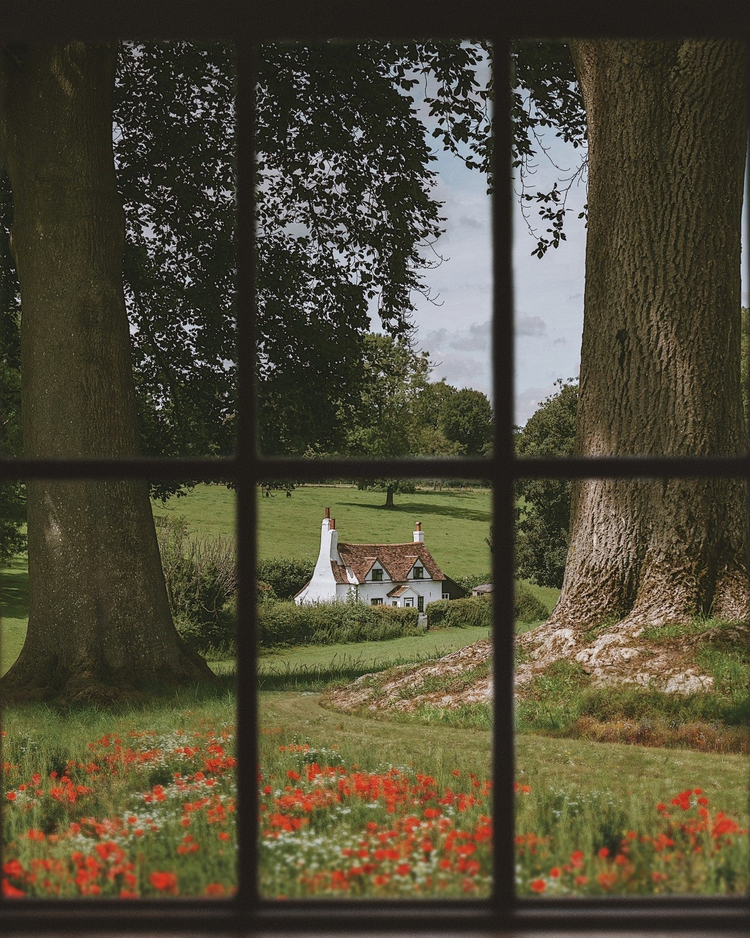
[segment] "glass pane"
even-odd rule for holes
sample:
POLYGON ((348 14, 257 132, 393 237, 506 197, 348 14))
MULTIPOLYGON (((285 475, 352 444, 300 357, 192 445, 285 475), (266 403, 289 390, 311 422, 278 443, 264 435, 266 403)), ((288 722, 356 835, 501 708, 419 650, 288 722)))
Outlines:
POLYGON ((258 342, 259 443, 262 453, 326 456, 488 455, 492 435, 490 321, 491 297, 490 215, 486 173, 489 163, 489 49, 468 43, 358 44, 334 42, 313 45, 283 44, 261 46, 258 92, 258 342))
POLYGON ((748 887, 748 625, 748 582, 745 564, 745 490, 741 482, 720 480, 586 480, 577 484, 569 536, 559 519, 570 516, 570 484, 556 480, 523 481, 518 490, 516 629, 516 838, 518 895, 540 897, 684 894, 744 894, 748 887))
POLYGON ((235 416, 234 236, 234 64, 232 47, 218 44, 125 42, 118 47, 76 43, 31 49, 25 81, 8 90, 9 150, 0 182, 2 328, 0 334, 4 412, 2 454, 53 457, 154 455, 204 457, 229 454, 234 450, 235 416), (15 127, 15 95, 28 94, 38 105, 15 127), (21 449, 19 383, 23 382, 24 454, 21 449))
POLYGON ((352 482, 300 486, 289 493, 259 490, 259 638, 261 843, 260 848, 260 890, 264 897, 487 897, 491 888, 491 660, 490 491, 479 483, 391 480, 392 508, 387 508, 388 486, 360 489, 352 482))
MULTIPOLYGON (((236 584, 233 493, 221 485, 197 486, 181 498, 149 500, 148 484, 128 481, 30 482, 27 487, 28 551, 1 532, 4 565, 1 571, 3 742, 3 892, 6 897, 93 897, 230 896, 236 889, 237 840, 235 826, 234 685, 236 584)), ((163 480, 151 490, 161 495, 180 487, 163 480)), ((5 493, 19 510, 20 486, 5 493)))
MULTIPOLYGON (((579 373, 583 315, 586 225, 579 216, 587 200, 587 155, 583 106, 568 47, 561 43, 537 43, 516 41, 512 47, 515 80, 513 117, 514 139, 514 190, 518 201, 514 215, 513 269, 515 301, 515 423, 522 427, 543 401, 559 392, 560 382, 575 383, 579 373)), ((543 455, 566 455, 551 450, 543 455)))

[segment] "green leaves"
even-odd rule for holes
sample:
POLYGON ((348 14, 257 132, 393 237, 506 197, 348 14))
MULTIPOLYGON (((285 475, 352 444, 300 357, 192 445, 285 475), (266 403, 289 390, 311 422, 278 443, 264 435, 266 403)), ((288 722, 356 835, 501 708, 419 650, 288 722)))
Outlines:
POLYGON ((124 284, 130 322, 144 452, 162 455, 227 455, 234 447, 235 380, 234 259, 235 214, 234 199, 234 69, 231 47, 218 44, 170 43, 146 44, 125 43, 121 49, 116 89, 114 146, 118 178, 125 209, 127 241, 124 262, 124 284))
MULTIPOLYGON (((570 514, 571 482, 563 479, 523 479, 516 483, 516 495, 523 500, 523 507, 516 508, 516 551, 517 575, 532 580, 542 586, 561 587, 567 555, 570 514)), ((569 456, 573 454, 575 442, 575 424, 578 399, 578 383, 558 381, 559 390, 545 400, 516 436, 516 453, 521 456, 569 456)))

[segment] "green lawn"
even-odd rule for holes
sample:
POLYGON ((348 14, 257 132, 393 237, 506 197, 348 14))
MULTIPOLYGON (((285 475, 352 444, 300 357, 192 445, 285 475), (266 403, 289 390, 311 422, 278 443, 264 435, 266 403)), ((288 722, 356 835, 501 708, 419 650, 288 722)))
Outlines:
MULTIPOLYGON (((443 656, 489 635, 487 628, 467 628, 425 632, 418 635, 377 642, 300 647, 264 653, 259 659, 258 672, 262 679, 259 683, 261 690, 322 690, 332 682, 350 682, 363 675, 394 666, 443 656)), ((235 662, 211 663, 219 673, 231 670, 235 662)))
MULTIPOLYGON (((355 486, 299 486, 288 499, 283 492, 267 498, 258 493, 259 526, 258 541, 260 557, 288 557, 315 558, 319 550, 320 526, 326 506, 330 508, 342 541, 356 543, 395 543, 411 541, 415 522, 421 520, 426 543, 442 570, 450 576, 489 572, 492 558, 485 542, 491 521, 491 492, 486 489, 446 491, 419 490, 413 494, 396 495, 394 509, 383 508, 385 496, 383 492, 359 491, 355 486)), ((232 536, 235 529, 235 493, 221 485, 200 485, 184 497, 171 499, 165 506, 157 502, 154 506, 155 515, 180 515, 186 518, 192 530, 199 534, 232 536)))
POLYGON ((325 507, 330 507, 341 541, 356 543, 401 543, 411 541, 415 521, 421 521, 426 544, 443 571, 450 576, 487 573, 491 565, 490 552, 485 542, 491 520, 491 495, 489 490, 443 492, 423 491, 396 496, 394 509, 384 509, 384 492, 358 491, 355 487, 323 486, 306 486, 296 489, 291 497, 259 498, 259 552, 261 557, 316 557, 319 549, 321 523, 325 507))
POLYGON ((0 673, 4 674, 16 659, 21 650, 25 636, 28 618, 29 587, 27 563, 25 555, 15 557, 9 567, 0 571, 0 612, 2 616, 2 640, 0 644, 0 673))

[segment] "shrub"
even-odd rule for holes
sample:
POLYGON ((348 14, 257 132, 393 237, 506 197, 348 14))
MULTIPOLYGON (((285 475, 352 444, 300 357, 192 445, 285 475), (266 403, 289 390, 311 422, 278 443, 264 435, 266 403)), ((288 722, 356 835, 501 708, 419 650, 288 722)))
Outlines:
POLYGON ((274 602, 279 598, 271 585, 263 580, 256 580, 256 602, 259 604, 274 602))
POLYGON ((157 534, 169 601, 176 628, 186 642, 200 653, 232 650, 235 642, 235 619, 233 601, 237 585, 235 542, 226 539, 191 536, 185 519, 168 517, 157 520, 157 534))
MULTIPOLYGON (((431 603, 426 607, 428 628, 492 627, 492 603, 490 595, 485 597, 471 597, 455 600, 442 600, 431 603)), ((537 598, 525 584, 517 582, 514 597, 514 619, 524 622, 531 622, 546 618, 549 614, 548 610, 537 598)))
POLYGON ((525 623, 537 621, 545 619, 549 616, 549 611, 545 605, 536 597, 527 585, 520 581, 516 581, 514 595, 514 619, 525 623))
POLYGON ((492 605, 491 600, 484 598, 468 597, 463 599, 451 600, 441 600, 429 604, 426 609, 428 628, 437 627, 448 628, 483 627, 492 628, 492 605))
POLYGON ((299 645, 317 645, 384 640, 420 633, 417 609, 368 606, 358 602, 340 603, 322 603, 314 605, 299 605, 289 602, 278 602, 261 606, 258 611, 259 641, 260 647, 265 648, 299 645))
POLYGON ((258 580, 268 584, 273 590, 275 596, 283 600, 291 600, 306 584, 311 579, 315 566, 315 561, 308 559, 286 558, 267 558, 258 562, 256 572, 258 580))
POLYGON ((428 628, 444 627, 444 621, 448 611, 449 606, 454 602, 458 602, 460 600, 438 600, 427 605, 425 611, 427 619, 428 628))
MULTIPOLYGON (((542 586, 561 587, 567 555, 570 512, 571 482, 564 479, 524 479, 516 484, 516 495, 523 500, 523 506, 516 509, 517 526, 516 547, 516 574, 531 580, 542 586)), ((516 436, 516 453, 522 456, 568 456, 574 453, 576 416, 578 400, 578 387, 576 383, 559 381, 556 393, 546 399, 516 436)))

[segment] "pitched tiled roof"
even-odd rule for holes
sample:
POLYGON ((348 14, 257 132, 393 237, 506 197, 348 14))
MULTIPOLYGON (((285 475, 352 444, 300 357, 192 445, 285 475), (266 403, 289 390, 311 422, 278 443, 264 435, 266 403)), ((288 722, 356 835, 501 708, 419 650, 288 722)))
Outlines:
POLYGON ((393 581, 405 581, 414 564, 419 560, 432 580, 445 580, 444 575, 423 542, 411 542, 403 544, 352 544, 338 543, 338 550, 343 562, 343 566, 332 562, 332 567, 337 583, 348 583, 345 567, 351 569, 359 583, 364 582, 368 573, 375 562, 379 562, 393 581))

